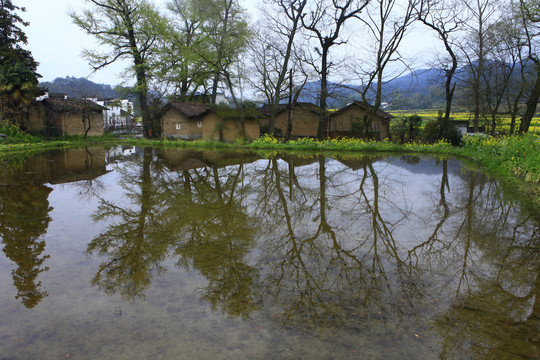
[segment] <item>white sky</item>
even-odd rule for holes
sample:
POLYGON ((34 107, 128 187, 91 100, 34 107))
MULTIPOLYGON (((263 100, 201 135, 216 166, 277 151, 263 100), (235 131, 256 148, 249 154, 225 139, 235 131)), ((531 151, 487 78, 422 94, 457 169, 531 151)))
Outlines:
MULTIPOLYGON (((116 85, 124 81, 119 77, 128 64, 126 63, 113 64, 106 68, 94 73, 88 63, 81 55, 82 51, 86 48, 92 49, 98 46, 92 37, 87 35, 72 23, 68 13, 73 10, 80 13, 83 8, 87 7, 84 0, 13 0, 15 5, 26 8, 27 12, 20 14, 22 19, 31 23, 24 30, 28 37, 28 48, 32 53, 34 58, 39 64, 38 71, 42 76, 41 81, 51 81, 58 77, 72 76, 77 77, 86 77, 97 83, 116 85)), ((419 46, 428 44, 426 33, 423 29, 419 37, 413 36, 406 41, 405 49, 414 47, 414 51, 406 51, 408 57, 418 53, 423 53, 425 57, 433 51, 429 49, 418 50, 419 46)), ((251 22, 255 20, 257 12, 257 6, 263 0, 240 0, 241 5, 249 10, 251 22)), ((167 0, 153 0, 156 5, 163 8, 167 0)))
MULTIPOLYGON (((120 76, 127 63, 112 64, 106 68, 94 73, 86 60, 80 55, 86 47, 90 49, 96 48, 97 44, 92 37, 87 35, 74 24, 68 14, 71 11, 81 12, 81 10, 88 7, 83 0, 14 0, 13 3, 17 6, 26 8, 26 12, 20 14, 24 21, 31 22, 28 27, 23 28, 28 38, 27 49, 31 51, 34 58, 39 64, 38 73, 42 75, 41 81, 51 81, 58 77, 72 76, 77 77, 86 77, 97 83, 116 85, 123 81, 120 76)), ((240 0, 240 2, 254 14, 258 0, 240 0)), ((163 8, 167 0, 154 0, 155 4, 163 8)))

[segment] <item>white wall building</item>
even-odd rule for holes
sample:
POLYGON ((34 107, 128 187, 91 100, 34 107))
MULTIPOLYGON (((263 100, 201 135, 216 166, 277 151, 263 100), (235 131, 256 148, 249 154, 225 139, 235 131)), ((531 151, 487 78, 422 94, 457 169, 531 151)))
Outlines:
POLYGON ((91 100, 96 103, 107 108, 103 113, 104 126, 105 130, 124 129, 133 127, 133 102, 126 99, 102 99, 92 98, 91 100))

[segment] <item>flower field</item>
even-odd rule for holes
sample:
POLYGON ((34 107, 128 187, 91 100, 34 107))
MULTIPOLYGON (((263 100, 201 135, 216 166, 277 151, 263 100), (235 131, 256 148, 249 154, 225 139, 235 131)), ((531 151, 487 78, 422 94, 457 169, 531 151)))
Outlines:
MULTIPOLYGON (((418 110, 407 110, 399 111, 401 110, 390 111, 390 113, 398 118, 414 115, 420 116, 423 120, 422 124, 424 125, 431 120, 437 119, 438 111, 430 109, 422 109, 418 110)), ((507 115, 500 115, 497 121, 496 131, 499 133, 509 134, 511 118, 507 115)), ((471 124, 473 115, 468 112, 453 112, 451 115, 451 120, 458 121, 471 120, 471 124)), ((532 121, 528 132, 532 134, 540 135, 540 117, 536 116, 532 121)), ((480 118, 480 125, 484 124, 487 120, 480 118)), ((516 129, 519 128, 519 117, 516 120, 516 129)))

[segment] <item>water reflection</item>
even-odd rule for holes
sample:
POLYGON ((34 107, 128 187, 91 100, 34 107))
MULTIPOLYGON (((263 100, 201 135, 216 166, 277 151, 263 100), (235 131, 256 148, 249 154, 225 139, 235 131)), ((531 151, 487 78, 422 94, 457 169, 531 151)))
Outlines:
POLYGON ((0 235, 2 239, 3 250, 7 258, 14 262, 17 268, 12 271, 13 282, 17 290, 16 298, 20 300, 27 308, 33 308, 49 294, 38 279, 39 274, 50 269, 44 265, 50 255, 43 254, 46 244, 42 234, 46 233, 50 220, 49 212, 53 209, 49 205, 48 196, 52 190, 50 186, 43 184, 58 184, 76 181, 88 182, 105 173, 104 149, 85 149, 59 150, 53 151, 17 162, 13 164, 7 160, 0 170, 0 235))
MULTIPOLYGON (((538 221, 521 210, 519 202, 505 198, 499 185, 481 173, 463 169, 457 160, 444 158, 347 156, 332 159, 321 155, 278 155, 262 159, 252 154, 144 149, 119 149, 87 158, 76 179, 80 199, 100 199, 92 218, 102 228, 86 247, 88 257, 99 262, 91 283, 105 292, 133 302, 148 295, 153 280, 175 267, 204 277, 197 293, 201 301, 217 313, 234 319, 256 321, 274 335, 287 331, 308 336, 324 333, 324 338, 348 351, 367 344, 393 344, 409 356, 422 347, 421 357, 446 358, 505 358, 538 356, 540 340, 540 229, 538 221), (113 192, 123 196, 109 196, 98 175, 108 171, 115 176, 113 192)), ((40 181, 24 185, 24 191, 13 191, 14 185, 0 188, 1 206, 0 230, 6 255, 19 266, 12 276, 20 294, 34 294, 28 304, 34 306, 47 294, 37 277, 46 267, 44 234, 50 221, 47 197, 51 189, 41 183, 57 181, 34 175, 40 181), (23 223, 25 213, 32 222, 23 223)), ((37 170, 24 169, 22 178, 37 170)))

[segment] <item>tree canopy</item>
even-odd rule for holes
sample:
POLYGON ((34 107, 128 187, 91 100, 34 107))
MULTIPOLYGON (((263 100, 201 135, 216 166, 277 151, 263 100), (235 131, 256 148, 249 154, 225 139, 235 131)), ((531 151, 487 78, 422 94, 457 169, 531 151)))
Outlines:
POLYGON ((30 51, 26 50, 23 46, 27 44, 27 37, 21 27, 29 25, 17 14, 17 11, 25 12, 25 9, 14 5, 11 0, 0 0, 0 118, 4 118, 14 122, 18 116, 26 111, 33 98, 38 94, 38 84, 37 63, 32 56, 30 51))

